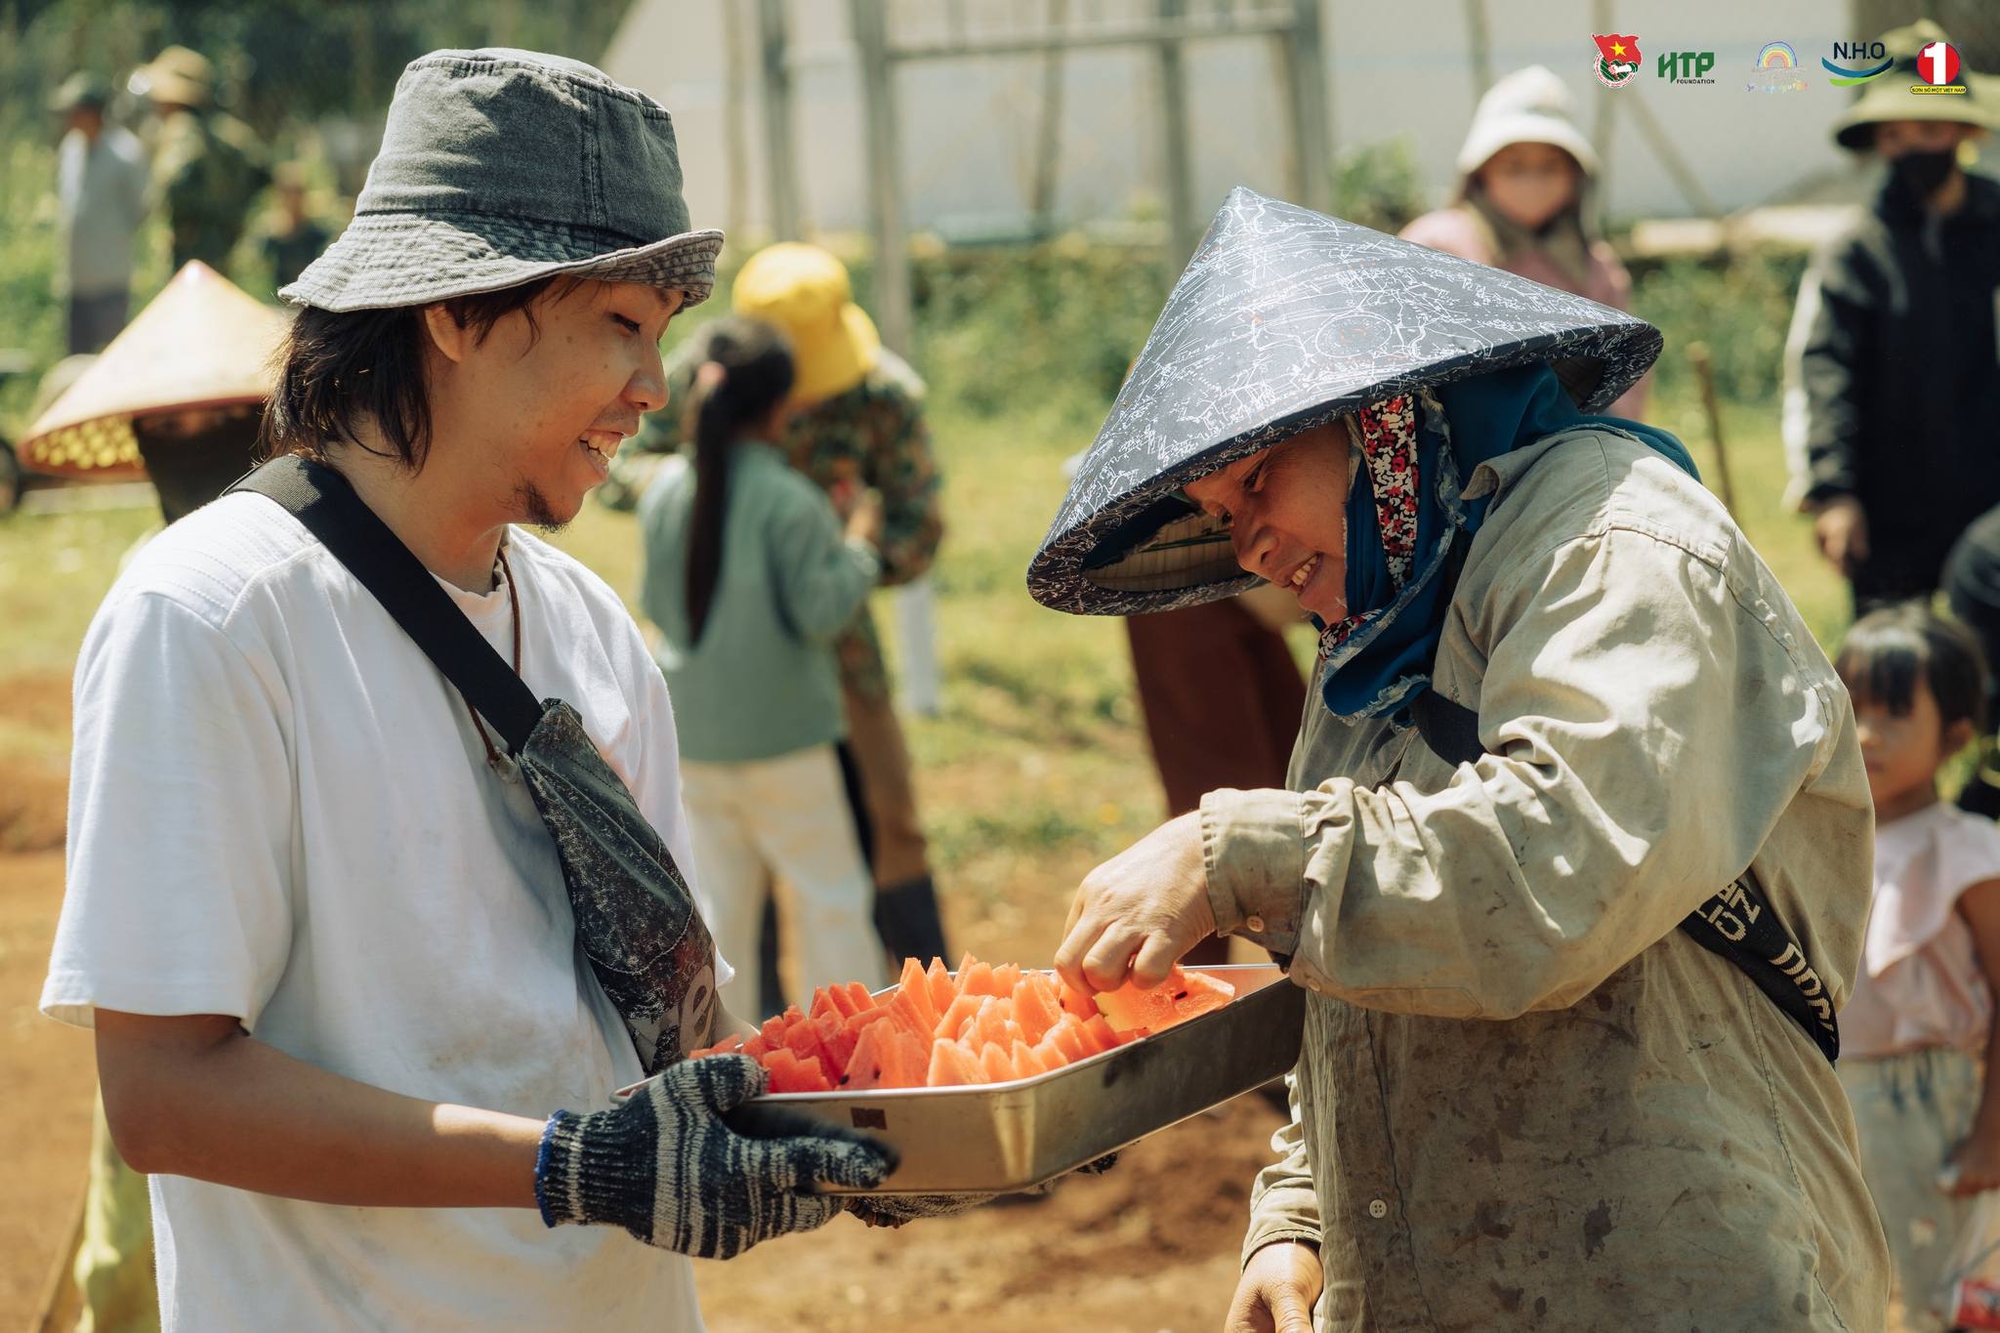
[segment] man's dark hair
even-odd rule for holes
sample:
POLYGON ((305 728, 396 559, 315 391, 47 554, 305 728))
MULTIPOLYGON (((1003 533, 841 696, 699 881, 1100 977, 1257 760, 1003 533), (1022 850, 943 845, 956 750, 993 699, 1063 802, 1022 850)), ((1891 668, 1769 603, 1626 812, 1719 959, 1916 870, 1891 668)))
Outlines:
MULTIPOLYGON (((399 458, 413 472, 423 468, 432 438, 432 420, 423 369, 427 338, 421 306, 334 312, 308 306, 300 309, 276 355, 276 385, 264 415, 259 443, 262 458, 295 452, 324 462, 326 446, 343 441, 399 458), (387 448, 380 451, 362 443, 355 432, 362 421, 373 425, 387 448)), ((442 303, 455 322, 483 341, 502 318, 517 311, 526 313, 532 333, 539 333, 532 303, 552 287, 557 300, 580 284, 559 275, 488 293, 453 298, 442 303)))
POLYGON ((1976 732, 1985 730, 1987 668, 1979 642, 1965 629, 1932 613, 1917 602, 1870 612, 1849 630, 1834 664, 1838 674, 1854 698, 1884 705, 1896 716, 1907 716, 1913 705, 1918 682, 1926 683, 1936 701, 1942 726, 1947 729, 1960 721, 1971 721, 1976 732))

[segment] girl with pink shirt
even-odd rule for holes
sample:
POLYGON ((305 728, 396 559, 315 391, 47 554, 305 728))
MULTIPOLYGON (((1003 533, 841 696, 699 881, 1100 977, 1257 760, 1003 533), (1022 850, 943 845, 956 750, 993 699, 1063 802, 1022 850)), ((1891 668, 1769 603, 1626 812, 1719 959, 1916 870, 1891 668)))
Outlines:
POLYGON ((1875 888, 1859 977, 1840 1017, 1844 1046, 1837 1072, 1853 1104, 1865 1177, 1880 1214, 1895 1266, 1907 1330, 1945 1329, 1929 1307, 1973 1195, 2000 1186, 2000 1089, 1996 1089, 1992 997, 2000 981, 2000 826, 1940 800, 1936 774, 1982 729, 1987 675, 1978 645, 1964 630, 1912 603, 1869 614, 1853 627, 1835 664, 1852 697, 1876 815, 1875 888))

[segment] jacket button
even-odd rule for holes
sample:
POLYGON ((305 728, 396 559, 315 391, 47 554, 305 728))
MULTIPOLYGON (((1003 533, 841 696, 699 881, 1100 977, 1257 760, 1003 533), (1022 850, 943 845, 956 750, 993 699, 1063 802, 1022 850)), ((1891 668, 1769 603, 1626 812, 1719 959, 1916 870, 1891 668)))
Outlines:
POLYGON ((1251 933, 1262 933, 1265 928, 1265 921, 1259 916, 1253 915, 1246 918, 1244 924, 1251 933))
POLYGON ((1367 1210, 1371 1219, 1382 1220, 1387 1216, 1388 1206, 1384 1200, 1377 1198, 1370 1201, 1367 1206, 1367 1210))

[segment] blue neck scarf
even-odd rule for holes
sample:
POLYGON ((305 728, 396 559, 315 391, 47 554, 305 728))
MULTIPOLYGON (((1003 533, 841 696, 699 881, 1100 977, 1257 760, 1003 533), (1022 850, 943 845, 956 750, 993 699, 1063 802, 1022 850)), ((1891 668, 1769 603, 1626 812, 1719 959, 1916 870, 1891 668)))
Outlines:
POLYGON ((1484 521, 1492 496, 1464 500, 1461 488, 1480 463, 1537 443, 1550 434, 1581 426, 1605 427, 1637 439, 1698 480, 1697 469, 1682 443, 1669 432, 1621 418, 1583 415, 1576 409, 1551 369, 1546 364, 1512 368, 1442 386, 1433 391, 1442 415, 1423 404, 1417 416, 1418 523, 1410 578, 1397 589, 1384 550, 1370 472, 1365 463, 1356 470, 1346 507, 1346 605, 1359 621, 1339 644, 1326 652, 1321 681, 1322 700, 1331 713, 1349 720, 1399 714, 1430 684, 1430 670, 1449 603, 1443 575, 1456 542, 1469 544, 1484 521))

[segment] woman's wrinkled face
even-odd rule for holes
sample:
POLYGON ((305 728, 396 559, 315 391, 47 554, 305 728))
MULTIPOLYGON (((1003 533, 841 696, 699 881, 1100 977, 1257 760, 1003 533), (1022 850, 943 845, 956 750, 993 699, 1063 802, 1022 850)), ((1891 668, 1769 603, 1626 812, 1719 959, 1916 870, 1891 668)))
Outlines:
POLYGON ((1573 156, 1559 147, 1538 143, 1515 143, 1501 148, 1479 169, 1479 179, 1488 199, 1501 214, 1527 230, 1538 230, 1576 202, 1582 172, 1573 156))
POLYGON ((1245 569, 1294 594, 1302 609, 1330 623, 1346 617, 1345 509, 1349 485, 1349 448, 1346 430, 1338 421, 1304 431, 1262 452, 1241 459, 1185 487, 1188 494, 1207 513, 1226 520, 1237 561, 1245 569))

